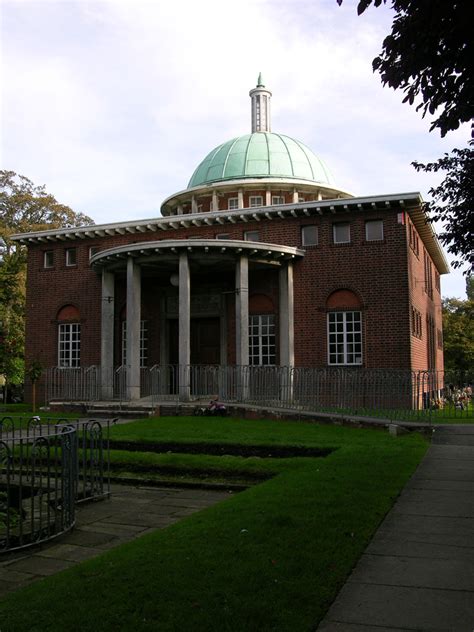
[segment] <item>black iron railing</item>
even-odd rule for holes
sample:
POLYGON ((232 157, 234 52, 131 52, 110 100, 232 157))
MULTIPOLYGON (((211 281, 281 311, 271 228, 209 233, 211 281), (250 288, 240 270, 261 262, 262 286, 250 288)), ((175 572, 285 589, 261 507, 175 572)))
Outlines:
POLYGON ((109 462, 109 431, 111 422, 90 420, 62 421, 47 419, 6 416, 0 419, 0 553, 23 548, 49 540, 68 531, 75 525, 75 504, 88 500, 106 498, 110 493, 109 462))

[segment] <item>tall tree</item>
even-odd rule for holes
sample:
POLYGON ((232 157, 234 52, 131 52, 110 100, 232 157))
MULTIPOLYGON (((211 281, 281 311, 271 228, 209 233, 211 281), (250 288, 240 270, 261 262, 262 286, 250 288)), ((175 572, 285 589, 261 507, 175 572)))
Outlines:
MULTIPOLYGON (((404 102, 414 104, 424 117, 427 113, 437 116, 431 123, 430 131, 437 128, 442 137, 462 124, 474 120, 474 39, 472 35, 472 0, 391 0, 391 6, 395 13, 390 34, 383 40, 381 53, 372 61, 373 69, 380 73, 383 84, 405 93, 404 102)), ((467 140, 467 147, 453 150, 435 163, 413 163, 418 170, 431 171, 446 170, 446 178, 440 186, 429 191, 435 197, 431 221, 441 218, 444 222, 444 231, 440 237, 450 252, 456 256, 455 267, 467 262, 472 271, 472 237, 474 230, 473 188, 474 153, 472 141, 467 140), (463 234, 459 229, 461 225, 468 231, 463 234)), ((360 0, 357 8, 359 15, 372 5, 376 7, 386 4, 386 0, 360 0)), ((337 0, 338 4, 342 4, 343 0, 337 0)))
POLYGON ((10 239, 12 234, 53 228, 77 226, 88 224, 93 224, 93 220, 84 214, 75 212, 69 207, 59 203, 52 194, 47 193, 44 186, 36 186, 27 178, 12 171, 0 171, 0 374, 5 377, 6 385, 22 383, 24 373, 24 321, 25 299, 26 261, 26 249, 10 239))
POLYGON ((443 300, 443 328, 445 369, 448 371, 464 372, 473 371, 474 363, 474 301, 469 299, 464 301, 454 298, 448 298, 443 300))

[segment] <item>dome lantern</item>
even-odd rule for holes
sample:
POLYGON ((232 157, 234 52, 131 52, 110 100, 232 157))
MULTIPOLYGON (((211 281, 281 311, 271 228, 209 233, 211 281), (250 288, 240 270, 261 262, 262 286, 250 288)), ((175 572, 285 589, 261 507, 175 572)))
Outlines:
POLYGON ((257 132, 271 132, 271 115, 270 102, 272 94, 271 91, 267 90, 264 86, 261 73, 259 73, 257 84, 257 86, 248 93, 251 98, 251 129, 252 133, 257 132))

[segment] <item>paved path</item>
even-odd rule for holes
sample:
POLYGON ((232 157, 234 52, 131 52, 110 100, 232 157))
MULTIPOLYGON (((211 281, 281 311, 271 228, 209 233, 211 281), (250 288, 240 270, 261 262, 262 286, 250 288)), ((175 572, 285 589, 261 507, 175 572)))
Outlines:
POLYGON ((474 426, 446 426, 435 430, 432 444, 422 462, 392 509, 388 514, 319 627, 318 632, 387 632, 404 630, 458 632, 474 632, 474 426))
POLYGON ((110 499, 83 505, 77 508, 75 529, 52 543, 33 548, 23 552, 0 557, 0 597, 5 594, 46 576, 54 574, 79 562, 96 556, 108 549, 119 545, 158 528, 164 528, 193 513, 229 497, 228 492, 193 489, 154 488, 113 485, 110 499))

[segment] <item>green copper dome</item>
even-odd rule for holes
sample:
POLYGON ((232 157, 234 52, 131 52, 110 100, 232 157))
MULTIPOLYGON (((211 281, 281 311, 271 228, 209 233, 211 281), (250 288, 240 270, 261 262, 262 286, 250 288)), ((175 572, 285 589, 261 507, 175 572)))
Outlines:
POLYGON ((332 185, 332 177, 324 162, 320 159, 304 144, 290 137, 280 134, 265 132, 254 132, 231 140, 213 149, 199 165, 193 174, 187 188, 191 188, 211 183, 235 179, 276 178, 305 180, 332 185))

